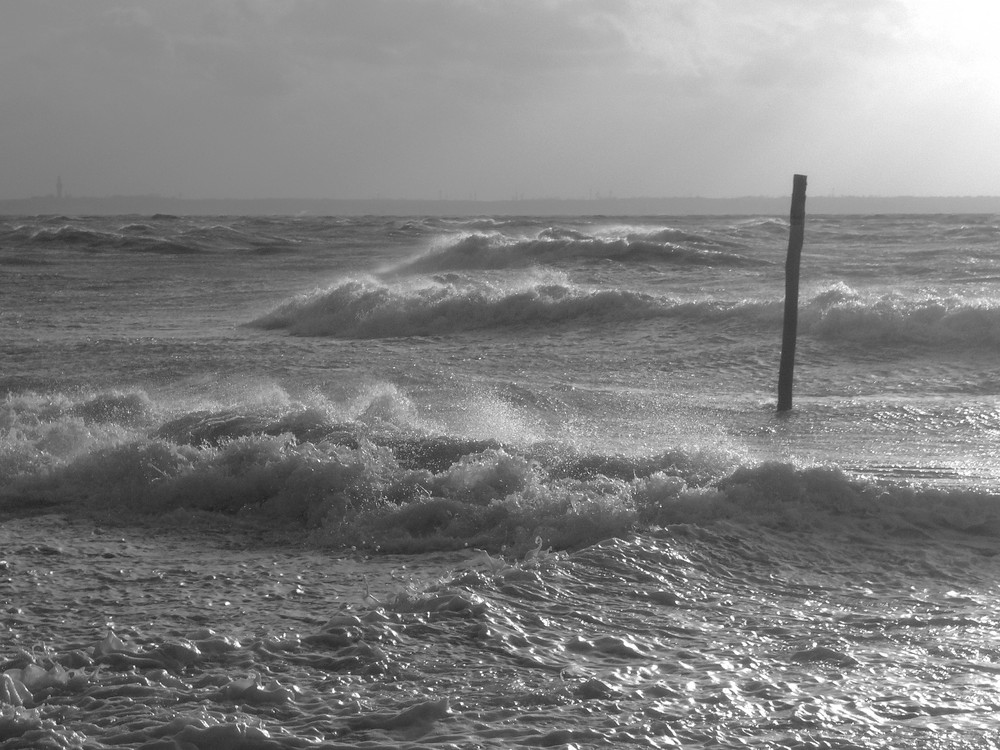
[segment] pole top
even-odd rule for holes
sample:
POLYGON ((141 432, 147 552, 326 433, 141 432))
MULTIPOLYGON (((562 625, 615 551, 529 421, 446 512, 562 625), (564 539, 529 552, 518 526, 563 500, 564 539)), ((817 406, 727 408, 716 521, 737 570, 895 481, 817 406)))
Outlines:
POLYGON ((791 203, 790 220, 791 224, 797 226, 802 224, 804 220, 806 198, 807 178, 805 175, 795 174, 793 178, 793 186, 791 203))

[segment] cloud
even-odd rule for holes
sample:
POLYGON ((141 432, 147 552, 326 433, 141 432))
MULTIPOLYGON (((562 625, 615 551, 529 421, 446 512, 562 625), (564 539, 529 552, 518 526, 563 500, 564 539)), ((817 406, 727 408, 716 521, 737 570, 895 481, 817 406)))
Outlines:
POLYGON ((134 0, 37 0, 6 5, 0 39, 0 117, 0 194, 14 197, 50 185, 57 171, 81 192, 183 192, 190 195, 470 195, 578 195, 614 189, 618 194, 723 194, 784 191, 787 174, 808 168, 836 181, 838 190, 931 190, 938 175, 948 172, 957 185, 966 174, 987 185, 1000 168, 984 142, 1000 116, 995 80, 1000 68, 993 39, 1000 14, 962 0, 946 9, 934 0, 552 0, 134 0))
POLYGON ((312 51, 320 56, 383 67, 406 68, 424 72, 439 71, 458 66, 510 73, 591 66, 616 53, 622 41, 619 29, 596 22, 610 3, 539 0, 414 0, 405 3, 394 0, 357 0, 340 3, 307 1, 295 5, 285 20, 287 26, 313 42, 312 51))

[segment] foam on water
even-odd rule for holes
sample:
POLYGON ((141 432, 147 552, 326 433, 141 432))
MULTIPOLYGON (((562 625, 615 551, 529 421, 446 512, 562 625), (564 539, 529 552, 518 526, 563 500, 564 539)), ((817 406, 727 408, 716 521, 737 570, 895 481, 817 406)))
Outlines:
POLYGON ((997 348, 1000 344, 1000 301, 994 298, 949 296, 928 293, 918 296, 913 294, 861 292, 843 284, 838 284, 816 295, 808 301, 802 316, 805 332, 824 338, 853 341, 866 344, 897 345, 920 344, 933 347, 984 347, 997 348))
POLYGON ((354 338, 376 338, 437 335, 472 330, 504 328, 528 328, 569 323, 583 324, 636 319, 660 314, 664 303, 650 295, 628 291, 590 289, 570 283, 546 273, 540 279, 533 277, 513 281, 493 282, 462 277, 441 277, 411 281, 388 282, 371 277, 347 280, 327 289, 291 300, 270 313, 253 321, 252 325, 266 329, 285 329, 296 335, 354 338))
MULTIPOLYGON (((738 325, 762 334, 780 327, 783 307, 780 297, 721 300, 715 298, 666 296, 623 289, 609 290, 575 283, 559 272, 539 270, 516 277, 488 278, 453 273, 402 280, 369 276, 341 280, 331 287, 294 298, 249 324, 266 329, 284 329, 295 335, 347 338, 382 338, 437 335, 484 329, 516 329, 534 333, 552 325, 606 325, 666 318, 715 327, 721 324, 738 325)), ((821 339, 855 343, 867 349, 874 345, 941 347, 978 351, 981 347, 1000 348, 1000 304, 995 297, 862 291, 840 282, 803 296, 800 313, 800 334, 821 339)))
POLYGON ((480 746, 853 747, 871 748, 957 746, 995 734, 996 652, 989 644, 997 613, 995 599, 980 594, 996 567, 973 547, 957 550, 924 538, 916 551, 908 536, 879 536, 860 529, 834 537, 718 523, 712 528, 685 525, 611 539, 572 554, 552 552, 540 542, 523 554, 470 551, 420 558, 329 557, 287 548, 246 553, 244 539, 230 531, 206 550, 205 522, 195 516, 177 530, 161 531, 158 541, 47 518, 0 528, 4 543, 19 535, 6 564, 16 589, 26 593, 33 579, 44 593, 9 612, 23 640, 0 666, 0 731, 10 746, 331 748, 480 746), (63 632, 53 632, 48 614, 70 606, 74 616, 63 632), (882 563, 877 574, 847 553, 861 553, 882 563), (39 567, 52 574, 32 578, 39 567))
POLYGON ((715 240, 679 230, 667 229, 651 232, 614 234, 607 230, 593 235, 575 229, 550 227, 531 237, 514 237, 500 231, 466 234, 442 239, 425 253, 397 264, 391 270, 396 273, 431 273, 452 270, 521 268, 530 265, 605 260, 627 263, 658 263, 680 265, 733 267, 759 265, 767 262, 736 252, 747 248, 738 242, 715 240))
POLYGON ((527 547, 538 535, 559 549, 582 547, 606 537, 661 525, 737 519, 782 528, 842 527, 878 523, 889 529, 920 528, 929 535, 941 530, 1000 537, 1000 503, 994 493, 957 489, 921 489, 853 477, 836 468, 748 462, 745 455, 722 447, 684 445, 654 454, 599 454, 557 443, 533 441, 508 406, 499 420, 488 405, 485 418, 500 424, 492 436, 438 432, 397 389, 383 386, 342 405, 319 399, 311 403, 275 398, 177 414, 140 392, 8 398, 3 411, 2 474, 6 504, 82 505, 138 517, 182 509, 231 514, 246 520, 301 528, 321 544, 360 544, 372 549, 412 552, 472 545, 492 550, 527 547))
POLYGON ((0 537, 4 660, 0 667, 0 743, 5 747, 105 748, 638 747, 882 748, 983 747, 996 733, 1000 454, 994 217, 809 217, 795 410, 775 417, 773 390, 787 221, 769 218, 223 218, 160 217, 0 219, 4 399, 0 407, 0 537), (160 241, 198 248, 198 252, 136 253, 160 241))

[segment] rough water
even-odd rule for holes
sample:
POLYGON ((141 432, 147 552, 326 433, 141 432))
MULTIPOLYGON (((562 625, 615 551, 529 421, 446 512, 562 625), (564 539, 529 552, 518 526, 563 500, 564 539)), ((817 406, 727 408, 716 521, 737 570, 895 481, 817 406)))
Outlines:
POLYGON ((1000 746, 1000 605, 1000 223, 995 216, 807 216, 794 410, 774 415, 788 223, 775 217, 399 218, 0 217, 0 543, 4 662, 0 667, 0 748, 374 748, 379 747, 986 748, 1000 746))

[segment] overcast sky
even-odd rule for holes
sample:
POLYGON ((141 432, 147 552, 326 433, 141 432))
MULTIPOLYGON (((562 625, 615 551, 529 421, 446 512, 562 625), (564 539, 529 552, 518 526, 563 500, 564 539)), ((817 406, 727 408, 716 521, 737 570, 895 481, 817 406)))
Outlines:
POLYGON ((1000 3, 977 0, 168 0, 0 0, 0 199, 54 193, 57 174, 73 195, 154 194, 189 197, 450 198, 690 196, 787 195, 793 172, 809 174, 812 195, 1000 195, 1000 3))

